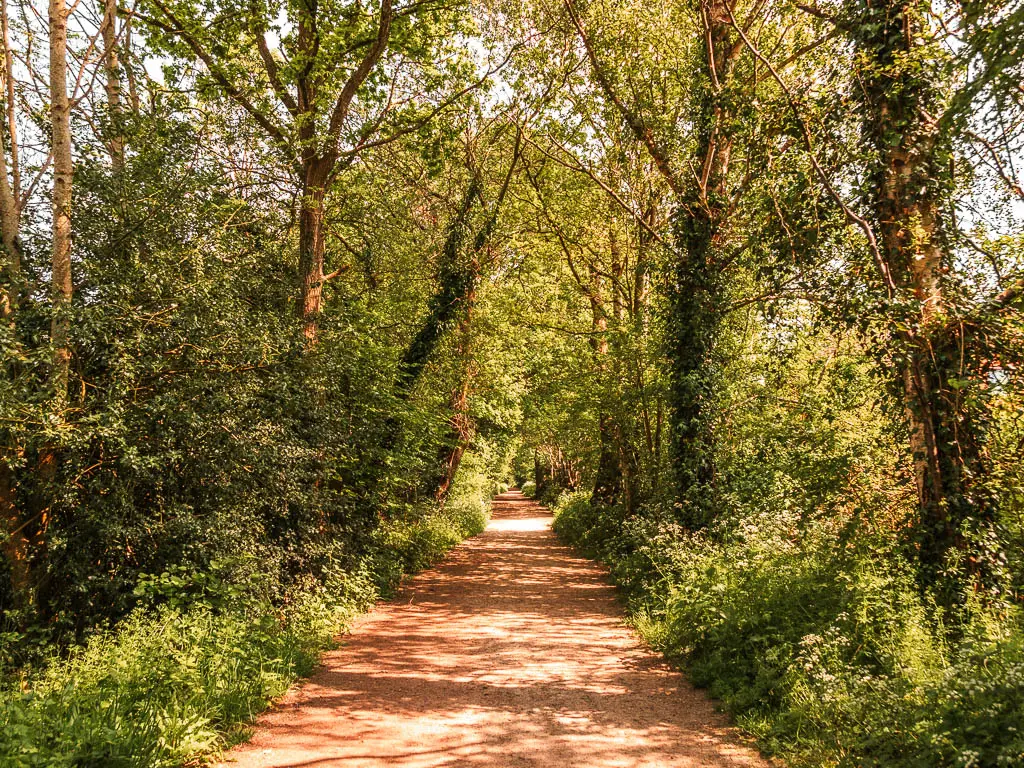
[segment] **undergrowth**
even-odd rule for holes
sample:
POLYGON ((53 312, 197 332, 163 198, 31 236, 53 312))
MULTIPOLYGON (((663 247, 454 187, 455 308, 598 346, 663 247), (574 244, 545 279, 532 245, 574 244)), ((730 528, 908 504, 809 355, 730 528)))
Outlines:
POLYGON ((320 581, 300 587, 285 601, 269 601, 255 583, 243 584, 210 576, 170 572, 143 579, 139 590, 155 600, 150 608, 137 611, 111 631, 94 634, 83 646, 63 657, 55 657, 39 672, 10 683, 0 694, 0 764, 6 768, 153 768, 196 764, 246 735, 246 725, 297 679, 311 673, 319 656, 345 630, 350 619, 396 588, 403 575, 430 565, 460 541, 483 530, 489 513, 479 488, 448 503, 444 508, 388 521, 377 530, 369 547, 354 564, 329 570, 320 581))
POLYGON ((907 564, 883 542, 859 535, 854 543, 826 521, 807 524, 778 515, 748 518, 738 524, 704 533, 688 534, 655 510, 627 519, 617 510, 590 506, 587 493, 565 494, 556 506, 554 529, 564 540, 605 563, 628 598, 635 625, 651 645, 681 662, 695 684, 707 688, 768 753, 779 754, 796 766, 957 766, 964 768, 1024 765, 1024 631, 1019 610, 1005 605, 968 605, 971 621, 954 632, 943 626, 940 612, 919 594, 907 564))

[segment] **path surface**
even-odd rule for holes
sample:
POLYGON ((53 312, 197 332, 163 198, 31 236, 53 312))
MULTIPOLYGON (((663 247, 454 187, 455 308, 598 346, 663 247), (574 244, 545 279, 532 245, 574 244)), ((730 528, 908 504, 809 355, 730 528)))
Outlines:
POLYGON ((742 746, 708 700, 643 646, 622 621, 622 612, 601 569, 556 542, 547 511, 514 491, 495 498, 492 521, 486 532, 457 547, 442 565, 413 579, 397 600, 381 605, 358 624, 343 647, 326 655, 323 668, 258 723, 253 741, 230 752, 224 765, 239 768, 350 768, 468 766, 579 768, 678 766, 767 766, 751 749, 742 746))

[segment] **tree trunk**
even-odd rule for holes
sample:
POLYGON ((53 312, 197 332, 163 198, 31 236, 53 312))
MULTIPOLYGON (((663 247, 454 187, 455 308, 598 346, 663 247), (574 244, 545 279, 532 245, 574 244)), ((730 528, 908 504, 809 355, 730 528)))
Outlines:
POLYGON ((541 498, 550 481, 551 473, 551 467, 547 458, 539 448, 534 448, 534 472, 535 498, 541 498))
MULTIPOLYGON (((449 495, 464 454, 471 443, 474 432, 474 424, 469 415, 469 396, 475 372, 471 354, 471 317, 476 298, 475 280, 474 286, 467 295, 465 313, 458 323, 459 341, 456 353, 460 361, 462 377, 452 394, 448 447, 443 450, 441 466, 443 474, 435 494, 438 501, 443 503, 449 495)), ((479 272, 479 262, 474 258, 474 269, 479 272)))
POLYGON ((4 294, 0 299, 3 303, 3 311, 13 311, 14 300, 9 293, 20 277, 21 255, 19 239, 21 208, 20 166, 13 52, 11 47, 9 19, 6 0, 0 0, 0 29, 3 46, 3 94, 7 127, 7 137, 0 135, 0 231, 5 256, 4 269, 4 294), (10 151, 10 164, 6 157, 10 151))
POLYGON ((2 549, 10 574, 10 586, 15 605, 20 608, 26 607, 30 602, 31 575, 29 563, 30 542, 24 531, 16 501, 17 497, 15 487, 16 477, 7 462, 13 452, 8 448, 4 448, 5 456, 0 457, 0 520, 3 526, 3 535, 2 549))
POLYGON ((438 501, 443 503, 450 493, 463 456, 471 443, 474 430, 473 423, 468 413, 469 397, 473 375, 471 367, 467 366, 461 384, 453 391, 452 404, 452 414, 450 418, 450 437, 449 446, 443 450, 442 461, 442 477, 435 494, 438 501))
POLYGON ((20 169, 13 66, 13 54, 10 43, 9 21, 6 0, 0 0, 0 25, 3 41, 3 93, 7 126, 7 136, 0 135, 0 242, 3 248, 3 260, 0 273, 0 319, 11 321, 17 305, 21 274, 21 249, 19 240, 21 211, 20 169), (9 149, 10 163, 7 156, 9 149))
POLYGON ((473 254, 467 255, 463 249, 469 230, 469 218, 473 202, 480 193, 479 181, 475 176, 470 182, 455 217, 449 225, 438 268, 439 289, 428 301, 428 315, 417 334, 406 349, 399 372, 398 387, 403 396, 408 396, 425 369, 429 359, 447 331, 464 316, 467 305, 466 299, 475 289, 477 270, 471 264, 476 261, 475 254, 486 245, 489 230, 486 224, 481 229, 472 248, 473 254))
POLYGON ((325 243, 323 225, 326 184, 333 164, 331 160, 310 155, 304 159, 304 179, 299 221, 299 253, 300 295, 299 310, 303 325, 303 334, 309 347, 315 346, 317 340, 319 320, 322 310, 325 243))
POLYGON ((714 428, 717 416, 717 400, 721 385, 717 346, 721 330, 724 281, 718 254, 729 209, 727 184, 732 144, 729 128, 733 117, 722 97, 732 72, 735 47, 730 40, 732 30, 726 0, 713 0, 700 6, 706 40, 703 54, 705 75, 701 89, 694 165, 702 174, 688 185, 677 209, 675 228, 678 253, 670 293, 669 351, 671 360, 672 439, 678 492, 681 504, 679 518, 690 529, 705 527, 715 516, 714 486, 716 477, 714 428))
POLYGON ((70 106, 67 91, 67 27, 68 13, 65 0, 49 0, 50 57, 49 66, 51 107, 51 146, 53 161, 52 219, 52 304, 51 341, 54 347, 52 382, 55 411, 61 413, 67 405, 71 355, 69 336, 72 289, 71 256, 71 213, 73 168, 70 123, 70 106))
POLYGON ((21 272, 21 255, 19 239, 21 211, 19 203, 8 179, 8 168, 5 143, 0 134, 0 243, 3 249, 3 261, 0 273, 0 319, 11 323, 18 301, 21 272))
MULTIPOLYGON (((612 418, 607 412, 601 412, 598 417, 599 456, 591 498, 591 503, 597 505, 612 505, 616 503, 621 492, 621 479, 614 437, 615 431, 612 418)), ((602 288, 602 280, 596 269, 592 265, 587 293, 591 309, 592 320, 590 342, 594 365, 599 377, 607 377, 609 344, 607 336, 608 318, 604 305, 604 298, 602 288)))
POLYGON ((614 505, 619 499, 622 492, 622 478, 618 452, 616 444, 616 430, 612 417, 602 412, 599 416, 599 456, 594 485, 591 496, 591 503, 597 505, 614 505))
MULTIPOLYGON (((120 91, 120 66, 117 45, 117 7, 116 0, 103 0, 104 11, 101 26, 101 34, 104 46, 105 88, 109 113, 113 120, 118 121, 121 106, 120 91)), ((116 134, 109 140, 108 147, 113 167, 117 170, 122 169, 124 162, 124 140, 120 133, 120 126, 118 125, 116 134)))
MULTIPOLYGON (((614 206, 612 210, 612 226, 609 232, 609 249, 611 257, 612 295, 612 314, 615 332, 613 336, 615 353, 612 361, 616 384, 621 390, 626 386, 622 368, 626 353, 621 342, 624 337, 627 298, 625 281, 626 260, 615 227, 614 206)), ((621 407, 611 422, 613 442, 615 448, 621 498, 627 514, 635 513, 637 502, 637 471, 635 450, 630 436, 633 424, 632 414, 626 415, 621 407)), ((638 253, 637 261, 639 265, 641 259, 638 253)))
POLYGON ((947 605, 956 604, 966 580, 983 579, 985 546, 964 533, 983 533, 993 520, 994 501, 984 482, 991 469, 984 439, 989 414, 984 395, 988 388, 984 364, 972 350, 962 324, 952 317, 943 292, 943 274, 952 264, 940 214, 949 199, 951 147, 932 117, 940 108, 936 77, 917 62, 928 32, 924 6, 902 0, 863 0, 855 6, 858 12, 855 40, 865 66, 858 91, 865 104, 863 134, 876 154, 869 178, 870 200, 882 266, 881 277, 890 295, 887 304, 893 336, 882 341, 878 356, 895 362, 893 386, 902 399, 909 432, 918 502, 918 519, 913 532, 922 585, 936 587, 947 605), (964 562, 959 576, 950 577, 948 557, 955 549, 964 562), (966 398, 965 385, 973 387, 980 397, 966 398))
POLYGON ((468 375, 462 386, 456 391, 453 406, 455 410, 451 419, 451 425, 453 441, 442 461, 443 476, 435 494, 435 498, 442 503, 446 500, 451 490, 463 456, 471 443, 473 432, 472 422, 468 414, 468 397, 470 386, 470 380, 468 375))
MULTIPOLYGON (((21 254, 19 238, 21 213, 17 131, 14 96, 13 63, 6 0, 0 0, 0 23, 3 45, 3 92, 7 122, 7 137, 0 130, 0 241, 3 251, 3 260, 0 272, 0 320, 8 325, 13 334, 15 330, 15 315, 19 301, 21 278, 21 254), (8 164, 8 139, 11 159, 8 164)), ((23 528, 17 502, 17 478, 12 466, 21 451, 6 427, 0 433, 0 525, 3 536, 2 550, 10 573, 10 586, 16 607, 25 607, 30 600, 29 542, 23 528)), ((13 364, 5 360, 4 375, 14 376, 13 364)))

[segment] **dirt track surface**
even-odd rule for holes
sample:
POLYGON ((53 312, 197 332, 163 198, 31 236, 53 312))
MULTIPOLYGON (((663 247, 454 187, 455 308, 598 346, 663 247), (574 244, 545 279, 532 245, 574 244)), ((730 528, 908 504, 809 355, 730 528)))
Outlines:
POLYGON ((468 766, 535 766, 577 768, 680 766, 767 766, 751 748, 743 747, 707 698, 643 646, 623 623, 621 609, 601 569, 556 542, 547 511, 514 491, 495 498, 492 521, 486 532, 457 547, 443 564, 414 578, 396 600, 380 605, 357 625, 343 647, 326 655, 322 669, 258 722, 253 741, 230 752, 224 765, 239 768, 350 768, 468 766))

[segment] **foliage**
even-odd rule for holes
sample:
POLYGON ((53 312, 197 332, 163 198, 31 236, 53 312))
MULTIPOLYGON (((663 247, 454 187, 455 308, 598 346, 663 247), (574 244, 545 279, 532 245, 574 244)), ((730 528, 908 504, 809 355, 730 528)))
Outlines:
POLYGON ((704 686, 760 738, 763 747, 802 765, 1012 765, 1024 758, 1019 722, 1022 715, 1019 610, 1003 617, 994 607, 978 608, 971 642, 954 651, 932 624, 934 609, 918 597, 911 572, 883 541, 862 538, 851 548, 828 523, 814 523, 797 538, 794 518, 749 517, 729 537, 707 532, 683 535, 669 523, 617 519, 614 510, 592 508, 584 496, 565 497, 556 509, 556 531, 567 541, 604 560, 630 599, 635 623, 651 643, 684 663, 694 683, 704 686))
POLYGON ((0 671, 29 688, 5 698, 3 748, 26 763, 160 764, 213 747, 307 666, 344 618, 481 525, 482 500, 513 479, 528 496, 557 506, 559 534, 609 565, 650 641, 678 657, 774 751, 810 765, 1000 765, 1020 762, 1024 564, 1024 274, 1022 222, 1024 1, 941 3, 919 0, 791 2, 580 0, 428 4, 343 0, 318 5, 144 0, 136 7, 67 5, 66 25, 33 0, 6 2, 0 160, 0 671), (54 231, 56 106, 60 89, 71 90, 72 173, 72 286, 47 287, 67 266, 54 231), (62 29, 72 29, 65 63, 48 56, 62 29), (69 64, 66 83, 47 79, 69 64))
POLYGON ((143 579, 140 587, 150 595, 165 598, 156 612, 136 611, 111 632, 98 632, 66 658, 55 658, 41 671, 4 692, 0 701, 0 761, 6 766, 175 766, 222 748, 245 734, 245 726, 297 678, 311 673, 321 651, 331 646, 353 616, 368 609, 379 596, 390 594, 405 574, 432 564, 466 536, 480 532, 486 521, 486 506, 480 497, 465 497, 446 506, 381 527, 367 553, 350 567, 328 567, 324 582, 293 592, 282 606, 268 602, 250 582, 216 582, 208 577, 184 578, 176 571, 143 579), (196 591, 201 588, 206 599, 196 600, 196 591))

